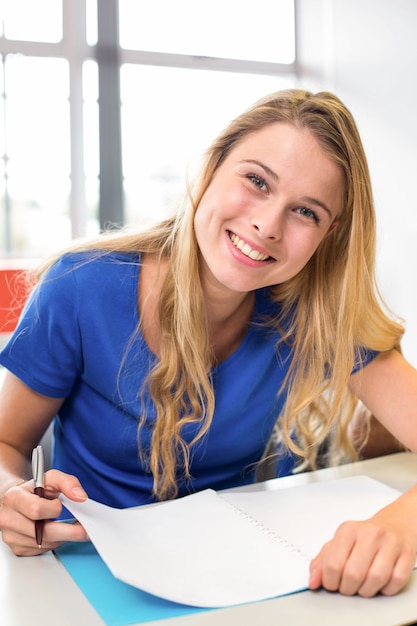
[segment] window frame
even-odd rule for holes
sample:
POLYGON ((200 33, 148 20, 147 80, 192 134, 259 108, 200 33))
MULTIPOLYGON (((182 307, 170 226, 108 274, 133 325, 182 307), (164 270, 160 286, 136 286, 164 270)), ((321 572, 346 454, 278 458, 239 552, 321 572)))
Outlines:
POLYGON ((73 238, 85 236, 87 219, 86 210, 83 135, 83 64, 89 60, 97 61, 99 86, 99 132, 100 142, 99 165, 99 220, 101 230, 110 224, 124 225, 124 202, 121 135, 120 92, 120 68, 124 63, 201 70, 281 76, 298 75, 297 52, 297 20, 296 1, 294 2, 295 38, 295 61, 289 64, 223 58, 125 49, 120 46, 118 31, 118 0, 97 0, 97 44, 88 45, 86 28, 87 0, 62 0, 63 18, 63 36, 61 41, 55 43, 12 40, 0 35, 0 54, 3 59, 10 54, 44 57, 65 58, 69 65, 71 178, 70 205, 71 234, 73 238))

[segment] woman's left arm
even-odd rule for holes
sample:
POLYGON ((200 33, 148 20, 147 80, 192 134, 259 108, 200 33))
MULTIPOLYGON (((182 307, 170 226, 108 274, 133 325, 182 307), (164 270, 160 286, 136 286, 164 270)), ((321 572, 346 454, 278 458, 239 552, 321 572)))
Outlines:
POLYGON ((351 376, 349 386, 351 390, 363 403, 383 426, 397 439, 405 446, 411 450, 417 453, 417 370, 407 362, 403 356, 396 350, 392 350, 379 355, 365 367, 351 376))
MULTIPOLYGON (((360 522, 346 522, 339 527, 332 540, 325 545, 310 565, 310 588, 315 589, 321 586, 332 591, 338 591, 346 595, 358 594, 365 597, 370 597, 380 592, 386 595, 394 595, 407 583, 415 563, 417 550, 417 485, 371 518, 360 522)), ((387 430, 412 451, 417 452, 417 372, 397 350, 379 355, 362 370, 351 376, 350 388, 362 401, 387 430)))

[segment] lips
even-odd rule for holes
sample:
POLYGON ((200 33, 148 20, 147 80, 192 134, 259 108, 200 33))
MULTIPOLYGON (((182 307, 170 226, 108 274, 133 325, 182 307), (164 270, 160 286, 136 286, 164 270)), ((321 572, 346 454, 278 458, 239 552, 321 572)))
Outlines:
POLYGON ((261 261, 272 260, 272 257, 262 253, 258 250, 254 249, 246 242, 241 239, 235 234, 230 231, 228 233, 230 240, 234 246, 240 250, 244 255, 253 260, 257 261, 261 261))

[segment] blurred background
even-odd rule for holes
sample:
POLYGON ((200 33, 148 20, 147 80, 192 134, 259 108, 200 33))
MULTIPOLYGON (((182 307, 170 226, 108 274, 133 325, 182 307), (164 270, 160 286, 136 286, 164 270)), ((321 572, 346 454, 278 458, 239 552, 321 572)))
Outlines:
POLYGON ((417 178, 417 2, 405 0, 195 0, 0 0, 0 79, 2 95, 0 102, 0 270, 28 266, 80 236, 94 235, 107 226, 149 222, 163 217, 172 207, 205 147, 230 120, 264 94, 291 86, 334 91, 351 110, 357 121, 369 160, 378 217, 378 277, 383 296, 395 313, 406 320, 407 331, 403 344, 405 356, 417 367, 417 197, 415 182, 417 178))

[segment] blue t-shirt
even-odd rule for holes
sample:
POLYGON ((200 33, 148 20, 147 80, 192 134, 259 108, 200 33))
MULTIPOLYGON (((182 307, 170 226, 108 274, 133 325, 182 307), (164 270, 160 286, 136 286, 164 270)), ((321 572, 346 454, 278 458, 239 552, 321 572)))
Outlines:
MULTIPOLYGON (((42 283, 31 295, 13 335, 0 355, 0 362, 33 390, 48 397, 66 398, 54 422, 53 467, 78 477, 90 497, 113 507, 127 507, 152 502, 152 476, 141 461, 138 450, 138 425, 142 407, 140 393, 145 378, 155 359, 138 329, 138 285, 141 259, 136 255, 113 253, 95 257, 88 253, 66 254, 49 271, 42 283)), ((215 411, 209 432, 191 449, 190 480, 179 479, 179 496, 205 488, 222 489, 250 483, 255 479, 256 465, 261 457, 285 400, 285 391, 279 392, 291 361, 291 349, 283 342, 279 343, 279 332, 261 326, 266 316, 276 314, 279 306, 271 301, 268 288, 257 291, 252 322, 243 341, 232 355, 211 371, 215 395, 215 411)), ((156 410, 149 396, 145 396, 147 421, 140 429, 140 447, 145 451, 149 449, 156 410)), ((278 460, 278 475, 291 472, 294 460, 290 454, 278 460)), ((187 441, 193 441, 198 425, 187 425, 181 433, 187 441)))
MULTIPOLYGON (((0 362, 32 389, 41 394, 65 400, 55 420, 53 466, 78 477, 91 498, 116 507, 132 506, 152 501, 152 477, 142 464, 138 454, 137 430, 141 407, 140 390, 150 367, 156 360, 138 331, 138 286, 140 261, 137 255, 113 254, 93 258, 87 252, 63 256, 50 270, 39 288, 35 289, 24 310, 16 330, 0 356, 0 362)), ((291 359, 290 349, 282 344, 277 352, 278 333, 252 324, 241 344, 233 354, 212 370, 216 402, 212 425, 207 435, 191 449, 191 481, 179 480, 179 495, 206 488, 221 489, 253 482, 256 469, 284 400, 278 393, 291 359)), ((260 321, 277 307, 268 297, 268 290, 260 290, 257 294, 253 322, 260 321)), ((148 450, 155 414, 154 404, 146 397, 147 421, 140 431, 141 447, 148 450)), ((196 425, 188 425, 182 432, 190 442, 196 434, 196 425)))

